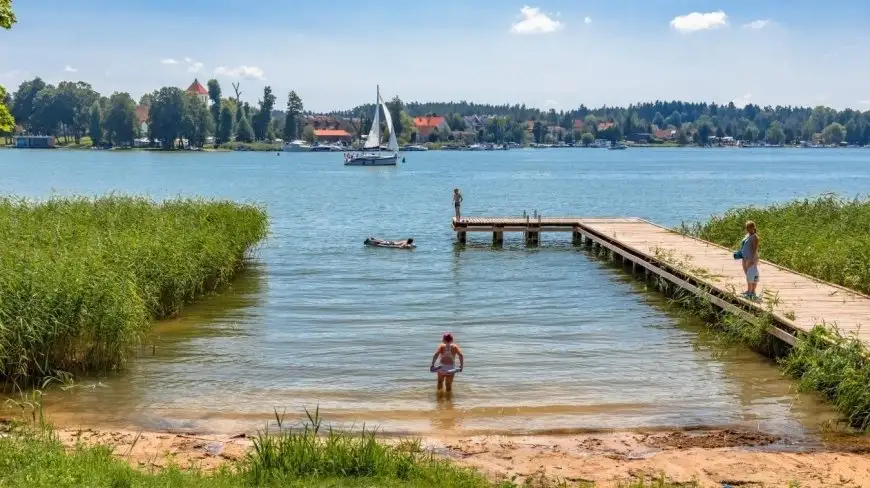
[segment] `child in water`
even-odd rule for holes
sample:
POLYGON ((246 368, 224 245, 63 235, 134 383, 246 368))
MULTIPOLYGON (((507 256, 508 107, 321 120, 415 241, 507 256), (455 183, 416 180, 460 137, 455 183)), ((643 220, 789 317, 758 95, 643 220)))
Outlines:
POLYGON ((451 393, 454 376, 455 372, 462 372, 464 363, 464 357, 458 345, 454 344, 451 332, 445 332, 442 337, 442 342, 438 347, 433 357, 430 367, 430 371, 437 372, 437 389, 439 393, 446 386, 446 393, 451 393), (459 360, 459 368, 456 370, 455 361, 456 356, 459 360), (440 358, 439 366, 436 369, 435 362, 440 358))

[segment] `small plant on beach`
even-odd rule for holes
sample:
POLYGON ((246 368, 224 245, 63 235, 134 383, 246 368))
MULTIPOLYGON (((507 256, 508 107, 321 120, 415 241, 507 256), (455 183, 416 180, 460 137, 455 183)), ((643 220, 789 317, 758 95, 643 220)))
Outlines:
POLYGON ((382 442, 377 438, 375 430, 368 430, 364 427, 358 432, 337 431, 330 428, 324 429, 318 410, 307 412, 307 421, 297 429, 290 428, 284 423, 283 415, 275 414, 278 432, 264 431, 254 439, 254 446, 243 465, 242 471, 257 485, 316 477, 330 477, 404 480, 410 483, 429 483, 433 486, 487 486, 488 482, 481 475, 455 466, 444 460, 422 451, 419 442, 403 442, 393 445, 382 442))
POLYGON ((145 198, 110 195, 102 198, 57 197, 41 202, 0 197, 0 380, 30 384, 59 371, 103 371, 121 368, 129 352, 139 341, 154 320, 178 314, 183 305, 226 284, 244 264, 248 250, 266 236, 267 218, 262 208, 225 201, 178 199, 158 203, 145 198))

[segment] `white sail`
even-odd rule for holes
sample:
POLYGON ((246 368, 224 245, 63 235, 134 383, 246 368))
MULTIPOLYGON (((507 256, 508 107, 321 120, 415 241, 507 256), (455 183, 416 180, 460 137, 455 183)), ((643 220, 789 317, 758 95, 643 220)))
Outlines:
POLYGON ((375 112, 372 123, 372 126, 365 144, 364 147, 367 149, 378 148, 380 145, 380 112, 378 104, 376 102, 375 107, 375 112))
POLYGON ((389 134, 389 144, 388 148, 390 151, 397 152, 399 148, 395 134, 391 114, 385 102, 381 98, 380 102, 384 111, 387 126, 389 134))

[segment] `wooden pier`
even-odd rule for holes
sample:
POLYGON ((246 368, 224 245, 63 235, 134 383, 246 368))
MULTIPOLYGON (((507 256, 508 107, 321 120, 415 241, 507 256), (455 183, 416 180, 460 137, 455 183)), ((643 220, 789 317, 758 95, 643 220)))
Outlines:
POLYGON ((656 276, 669 284, 704 298, 720 308, 752 320, 765 313, 770 313, 775 323, 768 332, 787 343, 794 344, 796 335, 809 330, 815 325, 822 323, 837 326, 843 334, 856 334, 865 344, 870 344, 870 328, 861 328, 861 323, 870 323, 870 297, 796 272, 763 260, 759 263, 760 281, 758 293, 765 297, 761 302, 746 300, 740 295, 747 285, 740 264, 733 259, 732 250, 704 241, 680 234, 639 218, 622 218, 465 217, 452 223, 460 243, 466 242, 468 232, 492 232, 494 245, 502 244, 504 232, 522 232, 528 245, 538 245, 541 232, 572 232, 572 244, 586 246, 611 257, 634 273, 649 277, 656 276))

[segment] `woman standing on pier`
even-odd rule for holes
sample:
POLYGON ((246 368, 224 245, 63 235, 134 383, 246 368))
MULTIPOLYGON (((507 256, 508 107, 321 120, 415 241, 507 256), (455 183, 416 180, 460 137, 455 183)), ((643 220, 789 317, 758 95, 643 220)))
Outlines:
POLYGON ((454 188, 453 193, 453 201, 455 209, 455 218, 458 222, 460 219, 460 208, 463 198, 458 188, 454 188))
POLYGON ((756 224, 752 221, 747 221, 745 225, 746 235, 741 243, 740 254, 742 258, 742 263, 747 282, 747 290, 743 296, 750 299, 757 299, 756 290, 760 277, 758 269, 759 253, 758 255, 759 239, 756 232, 756 224))

